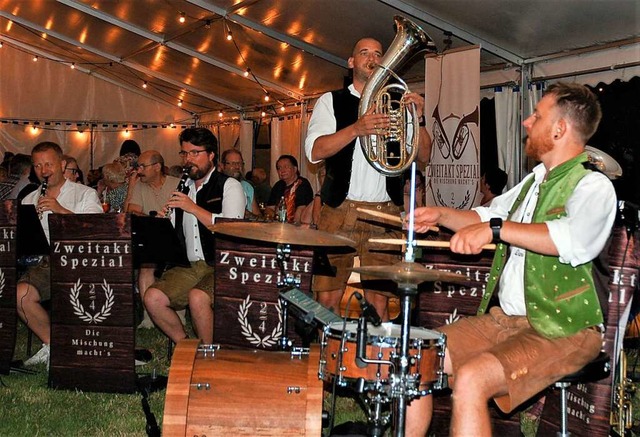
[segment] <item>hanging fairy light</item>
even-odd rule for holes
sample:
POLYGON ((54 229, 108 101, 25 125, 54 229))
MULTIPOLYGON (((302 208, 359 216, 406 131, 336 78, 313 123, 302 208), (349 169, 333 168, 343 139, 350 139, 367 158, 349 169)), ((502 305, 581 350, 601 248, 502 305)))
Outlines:
POLYGON ((222 118, 224 114, 223 113, 221 110, 218 115, 221 119, 222 118))
POLYGON ((70 66, 71 69, 75 69, 76 68, 75 66, 75 62, 72 62, 70 66))
POLYGON ((186 14, 184 12, 180 12, 178 20, 181 24, 185 23, 186 19, 186 14))
POLYGON ((37 55, 36 54, 33 58, 33 62, 37 62, 38 60, 39 59, 37 55))
POLYGON ((183 103, 183 100, 181 99, 179 99, 178 104, 179 107, 182 107, 183 103))
POLYGON ((244 77, 249 77, 249 76, 251 72, 250 68, 247 68, 244 72, 244 74, 243 72, 244 77))
POLYGON ((148 85, 147 82, 148 81, 144 81, 142 86, 145 90, 146 89, 148 85))
POLYGON ((269 93, 267 92, 265 92, 264 100, 265 102, 269 102, 270 98, 269 93))

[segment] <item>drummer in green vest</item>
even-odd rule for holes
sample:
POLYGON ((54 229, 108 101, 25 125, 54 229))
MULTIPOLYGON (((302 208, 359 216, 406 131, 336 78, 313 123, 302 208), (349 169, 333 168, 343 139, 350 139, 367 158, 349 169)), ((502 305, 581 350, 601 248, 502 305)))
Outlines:
MULTIPOLYGON (((416 232, 425 232, 428 226, 443 226, 455 231, 450 243, 452 252, 464 254, 478 254, 486 243, 498 242, 487 286, 477 316, 464 318, 438 329, 447 335, 444 371, 451 376, 452 400, 451 435, 491 436, 488 401, 493 399, 501 410, 509 412, 559 379, 580 369, 598 355, 602 347, 604 330, 603 305, 607 304, 599 299, 592 271, 592 263, 605 247, 616 215, 616 195, 610 180, 601 173, 590 169, 584 146, 596 130, 601 118, 601 110, 596 96, 587 87, 577 84, 558 83, 549 86, 533 113, 523 124, 527 133, 525 153, 539 163, 524 180, 506 193, 495 198, 489 207, 459 210, 442 207, 426 207, 415 210, 416 232)), ((432 409, 431 395, 411 402, 407 415, 407 435, 425 435, 431 419, 432 409)))

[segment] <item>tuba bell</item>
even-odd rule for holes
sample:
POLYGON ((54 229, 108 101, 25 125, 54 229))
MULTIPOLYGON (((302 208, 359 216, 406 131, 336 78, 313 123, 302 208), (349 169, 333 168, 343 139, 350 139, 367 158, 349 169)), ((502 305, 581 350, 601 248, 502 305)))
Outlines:
POLYGON ((395 176, 404 172, 415 159, 418 151, 419 127, 415 105, 408 105, 403 99, 408 90, 407 84, 393 71, 414 55, 425 50, 436 51, 435 45, 426 33, 412 21, 400 16, 394 16, 396 36, 378 65, 378 69, 373 72, 365 84, 361 96, 358 115, 362 117, 371 107, 375 107, 375 113, 387 114, 390 118, 390 128, 379 130, 376 134, 359 137, 361 146, 366 159, 377 171, 387 176, 395 176), (398 82, 387 83, 390 79, 394 79, 398 82))

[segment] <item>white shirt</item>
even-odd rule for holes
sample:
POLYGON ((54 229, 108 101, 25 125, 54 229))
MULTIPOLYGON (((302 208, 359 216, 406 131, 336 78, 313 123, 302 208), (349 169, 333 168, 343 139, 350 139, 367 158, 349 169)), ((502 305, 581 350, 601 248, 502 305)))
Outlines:
MULTIPOLYGON (((246 200, 243 188, 239 181, 229 177, 225 182, 223 190, 222 209, 221 213, 211 213, 211 220, 210 224, 214 224, 216 217, 235 218, 242 218, 244 215, 246 200)), ((205 260, 200 237, 200 231, 198 227, 198 221, 195 215, 185 212, 183 218, 183 228, 185 239, 187 256, 190 262, 194 262, 200 260, 205 260)), ((212 169, 207 175, 201 185, 196 189, 194 180, 188 179, 187 184, 189 191, 188 195, 195 203, 197 192, 209 181, 214 169, 212 169)), ((172 220, 175 225, 175 212, 172 216, 172 220)))
MULTIPOLYGON (((612 227, 616 214, 616 196, 613 186, 606 176, 598 172, 591 172, 579 181, 574 191, 567 201, 565 208, 567 216, 546 222, 550 236, 559 254, 559 262, 576 266, 589 262, 598 256, 604 247, 609 236, 608 230, 612 227)), ((509 315, 526 315, 526 308, 524 298, 524 272, 525 250, 511 245, 509 256, 500 279, 499 297, 501 308, 509 315)), ((529 224, 538 199, 539 188, 547 172, 542 163, 533 169, 535 179, 524 200, 511 217, 511 221, 529 224)), ((526 179, 504 194, 494 198, 490 206, 474 208, 483 223, 495 216, 506 220, 508 211, 520 192, 526 179)))
MULTIPOLYGON (((386 191, 386 178, 369 164, 364 155, 358 137, 355 144, 350 182, 347 198, 354 201, 377 202, 389 201, 390 197, 386 191)), ((337 124, 333 109, 333 95, 329 92, 321 96, 316 103, 310 120, 305 143, 305 153, 310 162, 316 164, 322 160, 312 160, 312 152, 314 143, 318 137, 336 133, 337 124)), ((360 98, 360 95, 352 83, 348 88, 352 95, 360 98)))
MULTIPOLYGON (((84 213, 103 213, 103 209, 96 190, 81 184, 65 180, 56 199, 61 206, 71 211, 75 214, 84 213)), ((37 205, 40 195, 40 187, 38 189, 29 194, 22 200, 22 204, 29 205, 27 204, 37 205)), ((49 211, 45 211, 41 216, 40 221, 48 241, 50 242, 48 216, 53 212, 49 211)))

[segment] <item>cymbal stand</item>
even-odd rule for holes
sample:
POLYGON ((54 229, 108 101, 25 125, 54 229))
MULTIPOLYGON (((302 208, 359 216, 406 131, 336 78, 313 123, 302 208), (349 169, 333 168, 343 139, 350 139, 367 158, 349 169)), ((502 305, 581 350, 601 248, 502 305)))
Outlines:
MULTIPOLYGON (((287 273, 285 267, 285 262, 289 260, 291 253, 291 244, 278 244, 276 248, 276 260, 280 270, 282 279, 278 281, 277 285, 279 289, 290 287, 300 288, 301 280, 300 275, 295 275, 291 273, 287 273)), ((282 313, 283 333, 279 341, 280 349, 286 351, 291 347, 291 343, 288 337, 288 302, 280 297, 281 311, 282 313)))
MULTIPOLYGON (((391 396, 394 401, 394 410, 396 414, 394 419, 395 436, 402 437, 405 432, 406 410, 408 401, 414 397, 420 396, 419 385, 419 379, 409 377, 410 361, 409 351, 411 303, 417 294, 417 284, 408 283, 404 284, 398 283, 398 290, 401 300, 401 340, 399 358, 399 364, 396 372, 390 374, 391 396)), ((414 233, 415 194, 416 188, 416 162, 411 163, 411 175, 409 221, 407 231, 407 239, 404 260, 408 262, 415 262, 415 249, 416 243, 414 233)))

